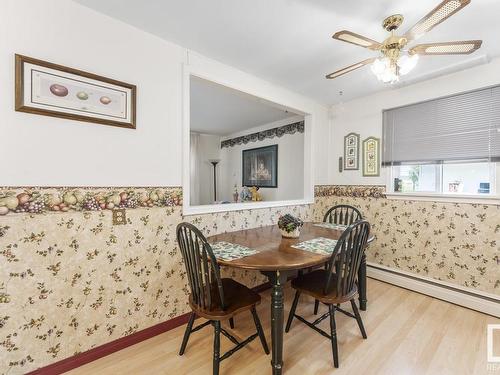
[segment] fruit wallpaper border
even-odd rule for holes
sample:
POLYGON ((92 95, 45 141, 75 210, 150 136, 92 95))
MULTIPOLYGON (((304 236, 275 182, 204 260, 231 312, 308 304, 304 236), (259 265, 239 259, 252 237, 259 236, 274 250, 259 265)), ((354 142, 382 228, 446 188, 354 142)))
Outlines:
MULTIPOLYGON (((176 187, 0 187, 0 216, 23 213, 32 214, 42 214, 52 212, 56 213, 74 211, 78 212, 110 210, 118 208, 132 209, 137 208, 182 206, 182 187, 176 187)), ((385 198, 385 186, 317 185, 315 189, 315 197, 322 197, 332 196, 385 198)))
POLYGON ((105 187, 101 188, 87 187, 56 187, 52 188, 38 187, 0 187, 0 216, 17 213, 42 214, 49 212, 90 211, 112 210, 118 208, 132 209, 137 208, 182 206, 182 189, 178 187, 105 187))
POLYGON ((315 197, 324 197, 335 196, 344 197, 375 198, 386 198, 385 192, 386 188, 382 185, 315 185, 315 197))

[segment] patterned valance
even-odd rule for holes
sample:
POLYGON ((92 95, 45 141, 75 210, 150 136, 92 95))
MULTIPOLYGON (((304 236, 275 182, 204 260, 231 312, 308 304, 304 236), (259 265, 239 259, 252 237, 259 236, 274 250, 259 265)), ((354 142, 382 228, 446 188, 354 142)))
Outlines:
POLYGON ((300 121, 291 124, 262 131, 226 140, 221 142, 221 148, 230 147, 237 145, 246 144, 250 142, 261 141, 265 139, 269 139, 277 137, 281 137, 286 134, 304 133, 304 121, 300 121))

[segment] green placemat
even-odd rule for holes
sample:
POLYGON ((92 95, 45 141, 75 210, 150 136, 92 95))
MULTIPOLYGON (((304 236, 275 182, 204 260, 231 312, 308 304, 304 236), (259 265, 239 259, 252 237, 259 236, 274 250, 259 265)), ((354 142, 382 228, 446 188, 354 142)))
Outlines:
POLYGON ((294 248, 315 253, 320 254, 327 255, 331 255, 338 241, 331 239, 322 237, 318 237, 313 239, 302 242, 292 246, 294 248))
POLYGON ((255 254, 257 251, 244 246, 232 243, 222 241, 212 244, 211 245, 214 254, 216 258, 226 261, 229 261, 242 258, 248 256, 255 254))
POLYGON ((346 225, 330 223, 318 223, 313 225, 316 226, 331 229, 344 231, 348 226, 346 225))

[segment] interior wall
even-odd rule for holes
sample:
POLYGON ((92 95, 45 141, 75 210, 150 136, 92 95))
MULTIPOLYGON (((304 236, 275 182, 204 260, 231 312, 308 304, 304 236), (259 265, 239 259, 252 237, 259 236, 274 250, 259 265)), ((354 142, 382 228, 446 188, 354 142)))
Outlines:
MULTIPOLYGON (((363 138, 369 135, 379 136, 381 127, 380 109, 416 101, 432 93, 437 96, 500 82, 499 60, 467 72, 439 79, 345 104, 343 112, 335 111, 335 132, 331 133, 329 113, 325 108, 306 98, 228 66, 193 53, 185 49, 69 1, 59 0, 3 0, 0 21, 0 80, 7 93, 0 102, 0 158, 2 162, 0 185, 49 186, 180 186, 182 182, 181 134, 182 128, 182 63, 196 65, 249 87, 255 95, 298 108, 307 108, 313 115, 314 180, 316 184, 382 183, 382 178, 362 178, 359 172, 335 172, 343 137, 350 130, 359 131, 363 138), (14 53, 19 53, 132 83, 138 85, 137 130, 131 130, 28 114, 14 111, 14 53)), ((175 227, 182 220, 192 220, 206 235, 273 224, 281 214, 290 213, 311 221, 311 206, 278 208, 184 217, 177 203, 173 206, 143 207, 127 210, 127 225, 113 226, 110 211, 80 212, 77 207, 67 212, 49 212, 36 215, 10 213, 0 217, 0 248, 4 249, 0 274, 0 295, 3 301, 0 334, 7 360, 0 361, 0 373, 21 374, 172 318, 187 311, 186 287, 178 250, 175 244, 175 227)), ((408 235, 399 249, 407 250, 415 224, 410 221, 401 229, 397 206, 390 214, 391 204, 384 201, 384 220, 392 225, 396 236, 404 229, 408 235)), ((461 215, 474 213, 477 224, 454 228, 449 235, 464 241, 466 232, 481 229, 482 211, 475 207, 461 215)), ((432 230, 451 228, 457 215, 446 207, 432 223, 432 230)), ((258 273, 247 272, 242 280, 250 286, 263 282, 258 273)), ((490 227, 489 254, 497 250, 497 228, 490 227)), ((429 202, 411 214, 420 217, 436 208, 429 202)), ((500 283, 487 280, 488 291, 497 292, 500 283)), ((488 212, 489 223, 498 223, 498 211, 488 212)), ((450 263, 455 263, 456 249, 450 248, 447 255, 450 263)), ((375 254, 385 243, 384 239, 369 248, 375 254)), ((496 272, 496 262, 487 255, 491 271, 496 272)), ((414 266, 403 252, 404 265, 410 269, 414 266)), ((335 202, 328 201, 318 206, 321 212, 335 202)), ((484 245, 484 239, 479 231, 477 249, 484 245)), ((462 242, 461 254, 467 254, 468 242, 462 242)), ((418 261, 426 254, 416 253, 411 258, 418 261)), ((461 261, 452 271, 463 272, 461 261)), ((483 264, 473 273, 481 276, 483 264)), ((499 276, 487 270, 488 279, 499 276)), ((477 287, 474 279, 469 278, 471 288, 477 287)), ((373 209, 368 203, 362 208, 369 211, 373 209)), ((399 261, 386 256, 384 261, 399 261)), ((149 196, 158 196, 157 192, 148 192, 149 196)))
MULTIPOLYGON (((316 140, 322 141, 318 134, 329 127, 327 109, 313 101, 263 80, 197 54, 126 24, 70 1, 56 0, 31 1, 27 0, 7 0, 2 2, 0 17, 0 35, 2 46, 0 53, 0 80, 9 93, 14 92, 14 54, 18 53, 105 76, 137 85, 137 130, 132 130, 18 112, 14 111, 14 95, 5 95, 0 103, 1 129, 3 142, 0 148, 0 157, 3 162, 0 185, 7 186, 180 186, 182 182, 182 64, 197 66, 241 83, 271 100, 299 107, 306 107, 313 114, 316 140)), ((326 181, 325 174, 319 173, 315 181, 326 181)), ((314 156, 316 161, 327 160, 317 152, 314 156)))
MULTIPOLYGON (((280 215, 289 212, 308 221, 312 206, 298 206, 184 217, 180 206, 182 193, 179 188, 174 200, 154 189, 142 194, 131 188, 112 189, 116 186, 181 186, 184 163, 182 159, 183 111, 183 64, 202 68, 221 78, 240 83, 257 96, 295 108, 305 108, 312 116, 311 126, 314 145, 326 145, 329 141, 322 136, 330 127, 327 109, 313 101, 263 80, 192 52, 68 0, 4 0, 0 14, 0 78, 6 93, 0 103, 0 158, 2 162, 0 186, 24 186, 20 189, 0 188, 0 196, 21 194, 33 201, 40 193, 32 186, 105 186, 104 191, 94 192, 88 189, 57 189, 51 193, 40 192, 48 204, 40 214, 17 213, 2 206, 0 221, 0 249, 4 249, 0 271, 0 297, 4 313, 0 318, 0 341, 4 344, 0 373, 22 374, 178 316, 187 310, 186 287, 175 238, 175 227, 180 221, 191 220, 207 235, 228 231, 274 224, 280 215), (14 53, 57 63, 137 85, 137 129, 133 130, 17 112, 14 108, 14 53), (117 199, 116 204, 126 205, 126 225, 113 225, 110 204, 117 199), (101 200, 107 208, 94 212, 87 208, 101 200), (57 211, 49 204, 62 199, 57 211)), ((320 154, 328 148, 315 147, 313 164, 319 167, 314 182, 327 182, 328 160, 320 154)), ((230 271, 230 277, 244 277, 247 285, 257 285, 263 280, 258 273, 230 271)))
MULTIPOLYGON (((380 177, 363 177, 360 163, 360 170, 339 172, 337 167, 332 168, 330 180, 336 186, 324 186, 325 192, 318 194, 315 202, 316 220, 320 220, 327 208, 339 204, 355 205, 369 221, 377 240, 367 248, 367 261, 426 277, 498 296, 500 285, 498 274, 498 223, 500 219, 500 204, 478 204, 387 199, 383 193, 384 189, 373 185, 385 185, 387 169, 382 168, 380 177), (371 195, 371 190, 380 190, 381 194, 371 195)), ((338 164, 338 158, 343 155, 344 136, 351 132, 359 133, 362 140, 370 136, 382 138, 382 110, 466 91, 500 84, 500 59, 495 59, 488 64, 408 86, 390 89, 331 107, 332 125, 332 145, 330 158, 338 164)))
MULTIPOLYGON (((304 186, 303 182, 304 174, 304 133, 296 133, 291 135, 287 134, 282 136, 225 148, 221 149, 221 173, 222 177, 220 186, 221 198, 231 201, 235 183, 239 191, 241 191, 242 185, 242 152, 245 150, 273 145, 278 145, 278 188, 262 188, 258 190, 262 197, 263 201, 267 201, 301 199, 304 197, 304 186)), ((241 132, 229 135, 223 139, 228 139, 282 126, 303 120, 303 117, 299 116, 267 124, 241 132)))
POLYGON ((22 0, 3 1, 0 17, 2 44, 0 52, 0 79, 9 94, 14 93, 14 54, 17 53, 90 72, 137 85, 137 129, 133 130, 24 113, 14 111, 14 95, 4 95, 0 105, 2 139, 6 140, 0 150, 0 158, 11 162, 3 164, 0 185, 31 186, 153 186, 180 185, 181 167, 177 156, 181 153, 180 143, 181 135, 181 69, 186 57, 186 50, 69 1, 53 0, 34 1, 22 0))
MULTIPOLYGON (((307 221, 312 218, 312 205, 237 211, 184 217, 182 213, 181 201, 174 198, 180 193, 180 188, 152 189, 127 189, 129 197, 160 195, 174 200, 157 200, 154 208, 140 207, 126 210, 126 224, 112 225, 112 210, 90 211, 51 212, 36 214, 9 214, 0 218, 0 374, 20 375, 169 320, 190 311, 188 300, 189 288, 183 260, 176 241, 176 226, 182 221, 188 221, 197 226, 206 236, 274 224, 282 214, 290 213, 307 221)), ((257 271, 222 268, 222 276, 233 278, 250 287, 263 284, 267 279, 257 271)), ((98 197, 115 189, 86 189, 78 192, 98 197)), ((39 194, 63 194, 74 189, 38 189, 39 194)), ((12 191, 20 193, 23 189, 12 191)))
POLYGON ((331 159, 336 163, 332 165, 330 182, 340 185, 385 185, 387 169, 382 167, 380 177, 363 177, 361 166, 359 171, 345 171, 340 173, 337 166, 339 157, 343 155, 343 142, 344 136, 351 132, 359 133, 362 140, 370 136, 382 138, 382 110, 387 109, 475 89, 500 84, 500 57, 487 64, 474 67, 469 69, 401 88, 388 89, 379 93, 340 104, 332 107, 332 148, 331 159))
MULTIPOLYGON (((193 192, 191 192, 191 204, 206 205, 214 202, 214 181, 213 166, 209 160, 221 158, 221 151, 220 147, 221 137, 216 135, 204 134, 198 134, 198 146, 196 150, 197 168, 194 184, 198 184, 198 196, 193 196, 193 192)), ((221 161, 216 170, 217 178, 217 199, 221 200, 220 188, 222 176, 220 164, 223 162, 221 161)))

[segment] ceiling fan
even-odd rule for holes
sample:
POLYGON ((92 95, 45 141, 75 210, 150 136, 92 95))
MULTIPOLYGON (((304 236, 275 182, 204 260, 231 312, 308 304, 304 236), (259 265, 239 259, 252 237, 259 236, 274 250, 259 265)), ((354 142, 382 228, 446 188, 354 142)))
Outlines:
POLYGON ((482 40, 475 40, 422 44, 416 45, 408 49, 408 45, 469 4, 472 0, 444 0, 435 8, 418 22, 402 36, 397 35, 396 30, 403 24, 404 17, 400 14, 391 15, 384 20, 382 24, 384 29, 392 34, 381 43, 347 30, 340 31, 332 35, 334 39, 353 44, 375 51, 381 51, 381 56, 367 59, 339 70, 327 75, 326 78, 333 79, 367 65, 371 64, 371 70, 381 82, 388 83, 394 83, 399 81, 400 76, 409 73, 417 64, 419 55, 452 55, 471 54, 482 46, 482 40))

